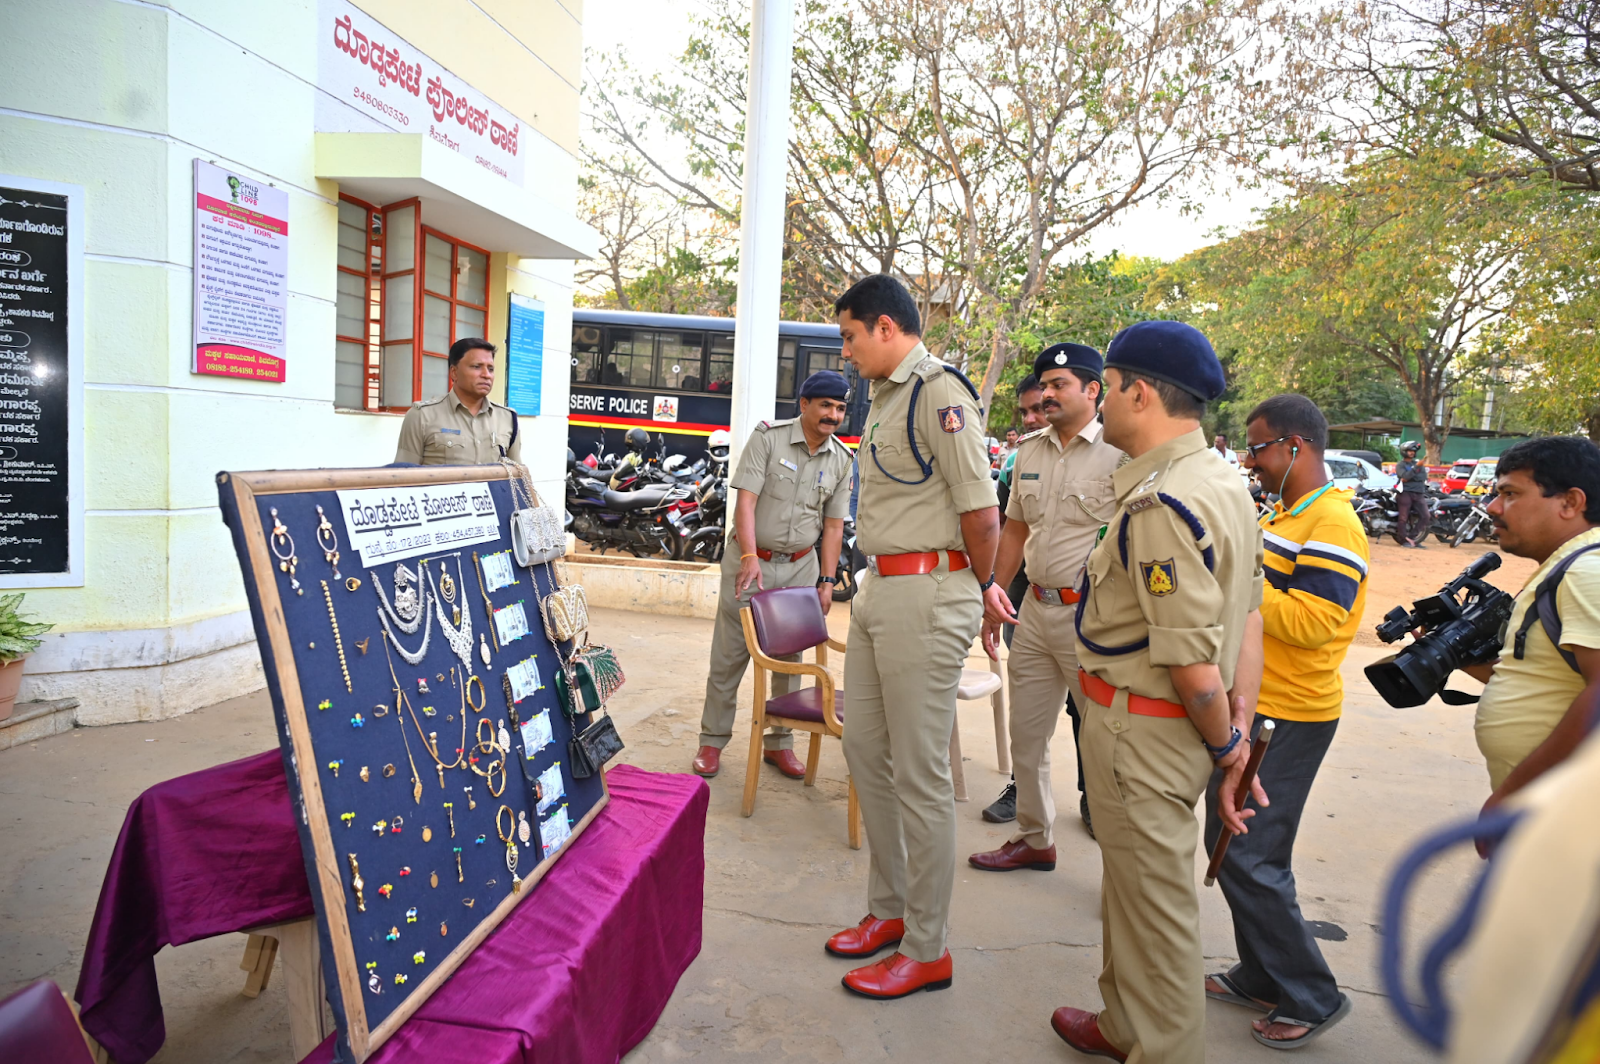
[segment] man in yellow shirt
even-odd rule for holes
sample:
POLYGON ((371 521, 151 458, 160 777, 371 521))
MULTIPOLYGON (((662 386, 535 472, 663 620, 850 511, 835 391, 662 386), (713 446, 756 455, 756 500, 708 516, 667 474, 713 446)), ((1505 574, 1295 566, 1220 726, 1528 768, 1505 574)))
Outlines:
POLYGON ((1517 597, 1499 662, 1464 670, 1487 683, 1478 707, 1475 729, 1479 747, 1485 758, 1493 791, 1485 808, 1494 806, 1567 757, 1588 732, 1600 693, 1600 447, 1581 437, 1549 437, 1516 444, 1502 455, 1496 470, 1498 495, 1487 507, 1505 551, 1541 563, 1517 597), (1564 572, 1549 599, 1559 627, 1559 649, 1535 607, 1539 587, 1565 564, 1564 572))
MULTIPOLYGON (((1218 878, 1232 913, 1239 964, 1206 978, 1207 995, 1268 1013, 1252 1025, 1255 1040, 1287 1049, 1317 1037, 1350 1009, 1299 910, 1291 864, 1293 844, 1312 783, 1337 729, 1343 696, 1340 667, 1362 618, 1369 553, 1367 538, 1351 504, 1352 491, 1331 485, 1322 455, 1328 436, 1326 418, 1309 398, 1285 393, 1262 402, 1248 414, 1245 465, 1256 470, 1264 488, 1282 498, 1260 522, 1264 536, 1263 675, 1256 716, 1273 718, 1276 730, 1258 776, 1270 800, 1249 822, 1249 833, 1234 838, 1218 878)), ((1217 812, 1218 771, 1207 791, 1207 849, 1223 829, 1217 812)))

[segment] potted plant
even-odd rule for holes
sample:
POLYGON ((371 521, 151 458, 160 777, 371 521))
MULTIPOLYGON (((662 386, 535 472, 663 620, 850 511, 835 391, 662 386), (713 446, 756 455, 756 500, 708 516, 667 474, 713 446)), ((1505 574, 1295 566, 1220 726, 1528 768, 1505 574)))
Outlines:
POLYGON ((53 624, 24 621, 18 611, 24 599, 22 592, 10 595, 0 595, 0 720, 7 719, 11 715, 20 686, 25 658, 42 644, 39 636, 52 629, 53 624))

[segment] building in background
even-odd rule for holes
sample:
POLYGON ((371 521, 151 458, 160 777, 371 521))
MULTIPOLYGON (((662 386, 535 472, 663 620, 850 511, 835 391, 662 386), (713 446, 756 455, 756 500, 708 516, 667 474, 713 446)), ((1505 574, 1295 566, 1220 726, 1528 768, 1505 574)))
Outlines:
POLYGON ((0 539, 34 544, 0 559, 0 586, 29 588, 28 611, 58 627, 28 664, 22 699, 78 697, 82 724, 168 717, 261 687, 259 661, 233 549, 215 504, 219 470, 380 465, 391 461, 403 411, 447 389, 446 351, 457 337, 482 334, 501 347, 496 395, 521 412, 522 452, 542 490, 559 493, 566 449, 573 261, 594 254, 597 236, 575 219, 582 0, 293 0, 261 5, 202 0, 170 7, 124 0, 0 1, 0 61, 0 328, 5 424, 17 445, 0 445, 0 513, 28 503, 28 516, 0 524, 0 539), (24 289, 5 271, 33 253, 6 253, 6 240, 71 263, 24 289), (70 205, 71 227, 30 221, 70 205), (73 307, 69 331, 52 308, 52 298, 73 307))

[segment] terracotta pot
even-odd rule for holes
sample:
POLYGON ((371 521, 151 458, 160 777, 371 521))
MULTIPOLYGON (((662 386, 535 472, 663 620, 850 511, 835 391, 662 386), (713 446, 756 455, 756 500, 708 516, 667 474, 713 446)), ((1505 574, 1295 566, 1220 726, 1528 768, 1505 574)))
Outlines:
POLYGON ((8 719, 12 714, 22 678, 26 656, 0 665, 0 720, 8 719))

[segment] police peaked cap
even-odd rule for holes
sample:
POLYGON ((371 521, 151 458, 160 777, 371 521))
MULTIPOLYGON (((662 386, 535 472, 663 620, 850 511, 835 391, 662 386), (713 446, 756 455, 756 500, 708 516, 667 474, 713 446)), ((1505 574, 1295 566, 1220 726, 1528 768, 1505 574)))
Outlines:
POLYGON ((1136 373, 1172 384, 1204 402, 1215 400, 1225 391, 1226 383, 1222 368, 1213 348, 1203 333, 1191 325, 1174 321, 1142 321, 1123 329, 1112 341, 1107 350, 1105 365, 1136 373))
POLYGON ((813 373, 802 383, 798 398, 826 398, 844 401, 848 395, 848 382, 843 374, 832 370, 820 370, 813 373))
POLYGON ((1059 368, 1073 369, 1089 373, 1097 380, 1103 380, 1103 360, 1101 354, 1093 347, 1075 343, 1064 342, 1051 345, 1042 351, 1034 362, 1033 374, 1040 379, 1047 370, 1059 368))

